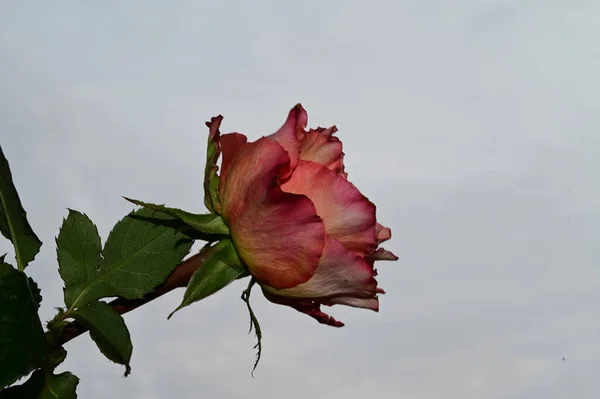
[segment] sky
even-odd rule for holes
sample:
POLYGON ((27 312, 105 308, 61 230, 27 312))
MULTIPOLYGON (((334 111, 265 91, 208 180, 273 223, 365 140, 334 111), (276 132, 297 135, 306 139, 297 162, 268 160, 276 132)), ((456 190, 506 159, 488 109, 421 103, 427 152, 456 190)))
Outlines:
MULTIPOLYGON (((202 179, 207 131, 204 122, 221 113, 224 117, 222 132, 241 131, 253 139, 275 132, 298 101, 308 110, 310 127, 338 125, 350 180, 377 205, 378 219, 394 231, 386 246, 401 259, 378 265, 378 281, 387 293, 380 298, 380 312, 338 307, 327 309, 347 326, 340 329, 324 326, 290 308, 271 304, 256 290, 252 300, 264 334, 262 359, 252 379, 255 336, 247 334, 249 319, 240 295, 247 281, 239 282, 167 319, 183 297, 180 289, 125 316, 134 344, 131 376, 123 378, 123 368, 106 360, 86 334, 67 344, 68 358, 58 370, 70 370, 80 378, 79 398, 285 398, 544 399, 589 399, 600 395, 600 245, 600 184, 600 91, 599 2, 542 0, 282 1, 150 1, 56 2, 4 0, 0 6, 0 141, 31 224, 45 245, 28 271, 43 289, 42 320, 49 320, 62 302, 62 284, 57 271, 54 239, 69 207, 87 213, 96 223, 104 241, 115 222, 133 209, 123 195, 203 213, 202 179)), ((10 250, 9 242, 0 240, 0 254, 10 250)))

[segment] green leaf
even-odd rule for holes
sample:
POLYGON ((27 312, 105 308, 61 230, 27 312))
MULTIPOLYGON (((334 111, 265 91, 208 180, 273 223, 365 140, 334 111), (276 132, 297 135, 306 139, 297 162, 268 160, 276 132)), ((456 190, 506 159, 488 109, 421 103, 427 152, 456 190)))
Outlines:
POLYGON ((217 292, 237 279, 247 276, 248 274, 237 254, 231 240, 225 239, 216 244, 212 256, 206 260, 202 266, 194 272, 186 289, 182 303, 167 317, 170 318, 176 312, 182 308, 207 297, 217 292))
POLYGON ((0 388, 7 386, 41 365, 46 351, 47 341, 37 312, 41 299, 37 285, 22 272, 15 269, 10 265, 5 263, 0 263, 0 388))
POLYGON ((55 376, 54 374, 46 377, 46 382, 43 394, 39 399, 77 399, 76 389, 79 382, 79 378, 69 372, 64 372, 55 376))
MULTIPOLYGON (((141 298, 163 282, 189 251, 193 242, 188 236, 169 227, 158 224, 148 220, 152 218, 159 220, 170 219, 166 214, 143 208, 125 217, 115 225, 108 238, 104 247, 98 269, 94 275, 85 282, 76 297, 72 298, 70 309, 76 308, 101 298, 117 296, 129 299, 141 298)), ((67 273, 73 277, 74 273, 67 273)), ((79 235, 74 238, 79 239, 79 235)), ((66 266, 61 264, 61 268, 66 266)))
POLYGON ((146 209, 140 209, 118 222, 110 233, 103 250, 103 260, 100 265, 99 276, 95 283, 90 286, 90 291, 104 292, 91 295, 95 299, 107 296, 120 296, 127 299, 139 299, 162 283, 189 252, 193 242, 189 237, 173 229, 150 222, 143 218, 154 218, 159 219, 166 218, 162 213, 146 209))
POLYGON ((158 205, 124 197, 126 200, 138 205, 151 209, 162 212, 172 217, 181 221, 194 230, 202 235, 230 236, 230 232, 229 229, 219 214, 194 214, 179 209, 166 207, 162 205, 158 205))
POLYGON ((219 128, 223 117, 220 115, 213 118, 205 124, 209 127, 209 134, 207 146, 207 152, 205 170, 204 186, 205 192, 205 197, 204 201, 205 205, 210 212, 215 212, 220 214, 221 208, 218 190, 219 192, 220 179, 217 173, 219 168, 216 164, 221 151, 217 141, 220 135, 219 128))
POLYGON ((33 231, 27 220, 26 213, 22 206, 21 202, 13 182, 11 173, 7 159, 5 157, 1 147, 0 148, 0 232, 14 244, 17 266, 21 272, 33 260, 39 251, 42 243, 33 231))
POLYGON ((63 223, 56 241, 60 276, 65 283, 64 298, 66 306, 70 308, 77 297, 97 276, 97 272, 101 258, 101 241, 96 227, 90 219, 85 214, 69 209, 69 214, 63 223))
POLYGON ((131 369, 129 365, 132 353, 132 345, 129 332, 122 317, 109 305, 104 302, 92 302, 76 311, 71 315, 89 328, 90 335, 102 353, 110 360, 116 363, 124 365, 126 368, 125 376, 129 375, 131 369))
POLYGON ((36 370, 24 384, 18 386, 14 386, 4 390, 0 391, 0 399, 77 399, 76 388, 79 382, 79 378, 69 372, 64 372, 58 375, 52 374, 45 375, 42 370, 36 370))

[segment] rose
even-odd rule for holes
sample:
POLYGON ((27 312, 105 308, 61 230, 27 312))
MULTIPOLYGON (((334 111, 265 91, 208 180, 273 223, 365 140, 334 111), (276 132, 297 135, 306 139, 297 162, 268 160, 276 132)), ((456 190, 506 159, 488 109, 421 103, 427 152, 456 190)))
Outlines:
POLYGON ((339 304, 379 311, 378 294, 385 292, 377 286, 374 262, 378 260, 397 260, 397 256, 377 246, 391 237, 391 230, 376 222, 375 207, 348 179, 344 167, 341 141, 333 135, 338 129, 334 127, 305 130, 308 115, 300 103, 290 111, 286 122, 276 133, 249 143, 245 135, 237 133, 219 134, 220 116, 207 123, 210 129, 210 139, 222 154, 219 190, 218 194, 220 205, 217 209, 230 230, 233 243, 240 258, 260 285, 266 298, 273 302, 290 306, 313 317, 321 323, 339 327, 344 324, 322 312, 319 306, 339 304))

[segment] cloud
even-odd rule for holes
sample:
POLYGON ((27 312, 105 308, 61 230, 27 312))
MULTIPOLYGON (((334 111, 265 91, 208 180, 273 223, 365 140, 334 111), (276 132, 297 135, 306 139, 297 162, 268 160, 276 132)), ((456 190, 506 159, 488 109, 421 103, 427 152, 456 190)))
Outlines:
MULTIPOLYGON (((242 131, 254 139, 277 130, 290 107, 301 100, 309 112, 309 126, 337 124, 344 145, 351 180, 378 205, 380 220, 394 229, 389 248, 400 256, 399 263, 379 265, 380 283, 386 290, 379 313, 334 307, 329 310, 347 325, 342 329, 327 328, 292 310, 270 304, 257 294, 254 301, 265 335, 263 356, 254 381, 250 376, 254 341, 237 284, 165 321, 183 293, 174 293, 126 317, 134 341, 133 374, 125 380, 120 367, 106 361, 86 336, 69 343, 66 367, 82 378, 79 397, 251 397, 398 398, 588 398, 599 388, 591 373, 600 366, 598 252, 598 125, 598 58, 594 39, 600 32, 593 18, 599 12, 596 2, 481 1, 447 2, 409 2, 298 4, 226 2, 215 4, 146 2, 144 7, 122 4, 35 7, 14 3, 0 15, 0 138, 31 221, 44 242, 43 251, 30 269, 44 292, 43 316, 47 319, 61 302, 61 282, 57 274, 53 240, 68 206, 89 213, 105 239, 112 225, 132 208, 119 196, 128 195, 198 211, 202 209, 201 177, 207 131, 202 123, 217 114, 224 114, 223 131, 242 131)), ((0 241, 0 253, 10 248, 0 241)))

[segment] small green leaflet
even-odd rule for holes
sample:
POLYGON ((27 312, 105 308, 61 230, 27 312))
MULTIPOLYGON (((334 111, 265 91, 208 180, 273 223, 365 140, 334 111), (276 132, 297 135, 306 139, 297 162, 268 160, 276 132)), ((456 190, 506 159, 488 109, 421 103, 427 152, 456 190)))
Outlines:
POLYGON ((109 235, 100 257, 98 251, 100 241, 97 230, 87 216, 72 210, 64 222, 57 240, 57 249, 60 275, 65 282, 65 301, 69 309, 79 308, 100 298, 118 296, 128 299, 140 298, 162 283, 190 250, 192 241, 188 236, 167 226, 157 224, 153 220, 163 220, 171 218, 160 212, 143 208, 130 214, 117 223, 109 235))
POLYGON ((41 365, 46 351, 47 341, 37 312, 41 299, 37 285, 22 272, 15 269, 7 263, 0 263, 0 388, 7 386, 41 365))
POLYGON ((170 314, 168 318, 172 317, 173 314, 182 308, 201 300, 217 292, 237 279, 245 277, 248 273, 238 256, 231 240, 225 239, 216 244, 210 251, 214 251, 211 257, 206 260, 203 265, 194 272, 186 289, 183 300, 177 309, 170 314))
POLYGON ((74 318, 82 323, 89 328, 90 335, 102 353, 110 360, 126 367, 125 376, 129 375, 131 369, 129 365, 132 353, 132 345, 129 332, 122 317, 110 306, 104 302, 92 302, 77 310, 72 314, 74 318))
POLYGON ((86 215, 69 209, 69 214, 63 223, 56 241, 58 262, 60 266, 59 272, 65 284, 64 293, 64 299, 67 307, 72 307, 75 299, 83 290, 97 278, 97 273, 101 258, 101 241, 96 227, 86 215))
POLYGON ((0 146, 0 231, 2 235, 11 241, 14 245, 18 270, 23 271, 28 264, 33 260, 39 251, 42 243, 33 231, 27 220, 26 213, 22 206, 21 202, 13 182, 9 164, 0 146))
POLYGON ((64 372, 58 375, 52 374, 44 375, 43 370, 36 370, 24 384, 18 386, 14 386, 4 390, 0 391, 0 399, 77 399, 76 389, 79 382, 79 378, 69 372, 64 372))

